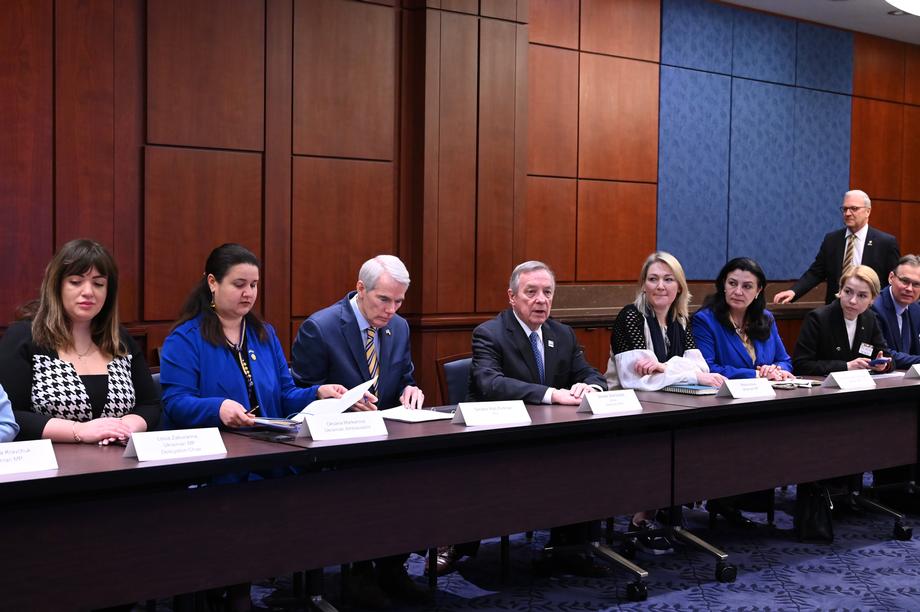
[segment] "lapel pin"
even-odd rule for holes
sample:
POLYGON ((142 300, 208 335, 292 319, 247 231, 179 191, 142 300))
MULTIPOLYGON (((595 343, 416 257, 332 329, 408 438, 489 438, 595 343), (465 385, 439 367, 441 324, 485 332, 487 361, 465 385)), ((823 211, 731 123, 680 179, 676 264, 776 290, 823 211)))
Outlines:
POLYGON ((837 346, 835 350, 839 352, 841 351, 841 347, 837 346))
POLYGON ((867 242, 867 246, 873 246, 873 242, 874 241, 870 240, 867 242))
POLYGON ((384 331, 385 335, 390 336, 391 334, 391 333, 388 327, 384 331))
POLYGON ((551 340, 547 340, 547 343, 548 347, 553 348, 554 348, 554 341, 550 339, 551 340))
POLYGON ((252 349, 250 349, 249 352, 250 359, 254 361, 257 359, 256 355, 252 349))

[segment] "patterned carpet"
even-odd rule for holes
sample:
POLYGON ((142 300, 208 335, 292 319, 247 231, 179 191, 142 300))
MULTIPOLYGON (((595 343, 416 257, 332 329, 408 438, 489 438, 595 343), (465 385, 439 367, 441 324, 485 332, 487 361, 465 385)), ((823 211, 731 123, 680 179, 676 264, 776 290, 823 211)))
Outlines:
MULTIPOLYGON (((714 580, 714 559, 683 545, 672 554, 654 556, 639 552, 635 561, 649 572, 647 601, 636 603, 628 601, 626 590, 633 577, 619 569, 613 579, 586 579, 563 575, 542 578, 532 571, 533 562, 538 559, 549 532, 538 531, 529 542, 522 533, 512 536, 512 571, 508 583, 502 584, 499 577, 499 539, 485 541, 478 556, 463 562, 459 571, 440 579, 434 605, 426 607, 393 607, 398 612, 485 610, 535 611, 651 610, 656 611, 719 610, 920 610, 920 537, 906 542, 891 539, 893 521, 878 514, 848 514, 835 521, 835 541, 831 544, 797 542, 791 531, 794 490, 777 490, 776 527, 742 531, 720 522, 712 533, 708 528, 708 515, 701 510, 686 510, 685 523, 699 536, 728 552, 739 573, 734 583, 719 583, 714 580)), ((290 598, 290 577, 255 583, 252 598, 258 609, 280 609, 271 602, 290 598)), ((338 605, 339 571, 327 568, 325 590, 328 601, 338 605)), ((424 585, 424 559, 414 554, 410 559, 409 573, 424 585)), ((909 516, 907 524, 920 526, 917 516, 909 516)), ((624 530, 626 517, 617 520, 617 530, 624 530)), ((765 515, 749 514, 751 518, 765 523, 765 515)))

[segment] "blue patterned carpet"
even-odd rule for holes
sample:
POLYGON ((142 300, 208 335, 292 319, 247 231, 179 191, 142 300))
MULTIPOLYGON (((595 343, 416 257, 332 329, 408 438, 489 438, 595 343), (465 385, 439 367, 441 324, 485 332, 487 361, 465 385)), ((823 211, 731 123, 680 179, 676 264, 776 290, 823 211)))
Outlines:
MULTIPOLYGON (((798 543, 791 532, 794 489, 777 491, 776 529, 764 527, 753 531, 737 530, 720 521, 715 531, 708 530, 708 515, 700 510, 685 511, 685 522, 697 535, 728 552, 739 573, 736 582, 723 584, 714 580, 714 559, 685 546, 678 546, 673 554, 654 556, 639 552, 635 562, 650 572, 646 602, 630 603, 625 590, 632 577, 624 571, 617 571, 613 579, 587 579, 568 576, 539 577, 532 570, 532 563, 539 558, 549 532, 537 532, 530 542, 521 533, 512 537, 512 571, 508 583, 500 583, 499 539, 485 541, 478 556, 463 562, 459 571, 440 579, 434 605, 427 607, 392 607, 399 612, 484 610, 543 611, 643 610, 664 611, 711 610, 920 610, 920 538, 905 542, 891 539, 892 521, 877 514, 849 514, 835 521, 835 543, 798 543)), ((253 599, 259 609, 273 609, 272 602, 290 596, 289 577, 254 584, 253 599)), ((338 605, 339 573, 327 568, 325 589, 328 601, 338 605)), ((424 560, 414 554, 410 559, 410 574, 424 585, 424 560)), ((908 524, 920 526, 917 516, 909 516, 908 524)), ((626 518, 620 517, 616 529, 623 530, 626 518)), ((756 521, 765 522, 765 515, 750 514, 756 521)))

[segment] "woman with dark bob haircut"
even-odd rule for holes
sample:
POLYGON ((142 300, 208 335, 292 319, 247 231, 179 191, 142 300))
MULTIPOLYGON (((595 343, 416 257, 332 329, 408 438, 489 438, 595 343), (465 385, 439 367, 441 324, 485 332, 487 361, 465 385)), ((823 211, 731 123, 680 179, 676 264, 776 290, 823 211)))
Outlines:
MULTIPOLYGON (((696 344, 712 371, 730 379, 762 377, 772 381, 794 378, 790 358, 779 335, 773 315, 767 310, 765 297, 766 277, 760 265, 752 258, 740 257, 731 260, 723 266, 715 282, 715 293, 706 297, 702 308, 692 317, 692 330, 696 344)), ((742 515, 739 509, 762 510, 769 504, 773 491, 768 490, 735 497, 709 500, 707 507, 712 517, 720 513, 728 522, 751 528, 754 523, 742 515)))
POLYGON ((263 322, 253 309, 258 293, 260 262, 252 252, 238 244, 228 243, 215 248, 207 258, 204 274, 189 296, 172 331, 165 341, 161 354, 161 382, 163 389, 165 427, 217 427, 234 428, 255 425, 254 416, 277 418, 299 411, 316 398, 338 397, 347 390, 336 384, 299 388, 295 386, 279 341, 271 326, 263 322))
POLYGON ((113 442, 125 443, 132 433, 155 428, 161 412, 159 395, 139 346, 119 324, 117 299, 118 271, 112 256, 100 243, 80 238, 66 243, 47 266, 42 284, 40 300, 31 321, 20 321, 10 327, 0 342, 0 383, 6 389, 21 429, 19 440, 46 438, 58 442, 107 444, 113 442))

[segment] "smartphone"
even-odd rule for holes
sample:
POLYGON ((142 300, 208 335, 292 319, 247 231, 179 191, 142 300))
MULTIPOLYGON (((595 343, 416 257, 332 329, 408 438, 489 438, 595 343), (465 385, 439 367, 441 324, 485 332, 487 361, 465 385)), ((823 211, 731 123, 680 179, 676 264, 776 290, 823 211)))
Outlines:
POLYGON ((890 358, 885 357, 881 358, 871 359, 868 363, 869 367, 875 367, 875 366, 887 364, 890 360, 890 358))

